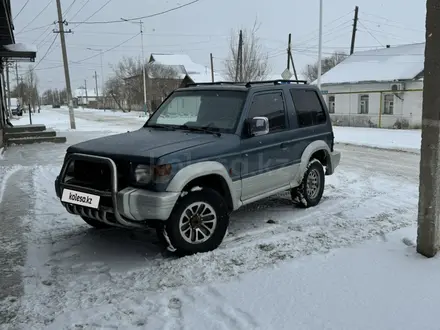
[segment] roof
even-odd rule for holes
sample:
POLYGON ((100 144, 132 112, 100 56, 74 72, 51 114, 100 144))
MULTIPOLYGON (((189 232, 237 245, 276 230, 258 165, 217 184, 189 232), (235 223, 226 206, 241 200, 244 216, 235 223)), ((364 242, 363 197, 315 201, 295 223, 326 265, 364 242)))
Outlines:
POLYGON ((386 48, 363 51, 355 53, 327 72, 321 78, 321 84, 338 84, 349 83, 372 82, 388 82, 402 80, 411 80, 416 78, 424 69, 424 57, 425 43, 418 43, 386 48))
MULTIPOLYGON (((188 55, 184 54, 164 54, 152 53, 148 62, 171 67, 179 74, 179 78, 183 79, 187 75, 195 82, 211 82, 211 70, 203 65, 195 63, 188 55)), ((224 79, 218 73, 214 72, 214 79, 217 81, 224 79)))
MULTIPOLYGON (((75 98, 81 97, 85 97, 86 95, 85 89, 83 88, 77 88, 77 89, 73 91, 73 97, 77 97, 75 98)), ((96 94, 95 89, 87 89, 87 97, 96 97, 96 94)), ((101 95, 101 91, 98 87, 98 91, 99 95, 101 95)))

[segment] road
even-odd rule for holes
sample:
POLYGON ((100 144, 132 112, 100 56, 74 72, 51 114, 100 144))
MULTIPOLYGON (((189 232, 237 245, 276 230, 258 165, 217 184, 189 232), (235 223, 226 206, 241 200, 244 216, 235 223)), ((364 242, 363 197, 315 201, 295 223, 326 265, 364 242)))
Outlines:
MULTIPOLYGON (((174 287, 193 285, 228 278, 284 260, 309 254, 325 252, 331 249, 355 243, 412 224, 416 218, 417 207, 419 155, 351 146, 337 146, 342 153, 342 159, 335 175, 327 178, 326 192, 321 204, 313 209, 301 210, 293 208, 285 193, 248 206, 232 215, 230 232, 223 245, 216 252, 176 260, 163 257, 155 237, 151 232, 136 232, 113 229, 102 232, 91 230, 79 219, 66 213, 57 200, 53 190, 53 181, 62 163, 66 145, 41 144, 37 145, 11 147, 0 162, 0 179, 4 192, 0 207, 0 295, 0 328, 19 324, 24 327, 34 324, 36 328, 57 322, 71 309, 89 308, 104 301, 114 303, 132 293, 141 292, 151 294, 174 287)), ((97 132, 66 133, 69 144, 105 134, 97 132)), ((93 120, 94 114, 78 113, 78 117, 93 120)))

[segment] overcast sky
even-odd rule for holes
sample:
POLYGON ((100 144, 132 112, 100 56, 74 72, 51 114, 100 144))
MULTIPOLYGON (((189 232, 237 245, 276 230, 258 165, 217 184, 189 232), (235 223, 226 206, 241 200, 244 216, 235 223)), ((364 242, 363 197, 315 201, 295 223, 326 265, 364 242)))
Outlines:
MULTIPOLYGON (((298 1, 288 0, 201 0, 182 9, 144 20, 144 46, 146 57, 152 52, 187 53, 195 62, 209 66, 209 53, 213 52, 215 71, 224 71, 223 62, 227 57, 231 29, 251 28, 256 17, 261 24, 258 36, 269 55, 272 74, 279 74, 285 69, 287 58, 285 54, 288 34, 292 33, 295 65, 299 71, 317 59, 318 39, 319 0, 298 1)), ((72 22, 82 22, 96 12, 88 22, 116 20, 149 15, 187 3, 192 0, 61 0, 63 12, 73 34, 66 34, 72 89, 83 86, 85 78, 89 86, 93 86, 94 71, 101 75, 100 58, 98 52, 86 49, 91 48, 107 50, 132 38, 123 45, 103 54, 104 78, 112 74, 111 65, 116 63, 124 56, 141 56, 139 24, 122 23, 110 24, 76 24, 72 22), (81 61, 95 54, 99 56, 81 61)), ((349 51, 355 4, 359 6, 359 23, 356 44, 356 50, 424 41, 425 0, 408 1, 403 5, 402 0, 324 0, 324 18, 323 51, 325 56, 334 51, 349 51)), ((64 88, 65 84, 62 60, 59 36, 51 32, 56 26, 50 24, 57 20, 56 0, 13 0, 12 7, 17 43, 30 43, 38 46, 36 64, 40 61, 56 37, 52 47, 37 68, 41 91, 50 88, 64 88), (29 1, 20 14, 16 17, 27 1, 29 1)), ((24 72, 28 64, 21 64, 20 73, 24 72)))

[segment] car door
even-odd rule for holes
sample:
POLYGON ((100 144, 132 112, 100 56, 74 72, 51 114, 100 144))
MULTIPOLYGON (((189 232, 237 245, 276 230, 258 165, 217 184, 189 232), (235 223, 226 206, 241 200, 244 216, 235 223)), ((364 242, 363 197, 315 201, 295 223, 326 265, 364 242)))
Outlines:
POLYGON ((258 136, 251 136, 244 130, 241 142, 241 168, 242 190, 242 201, 253 199, 289 185, 290 169, 289 144, 284 142, 288 140, 289 129, 289 124, 286 112, 286 104, 282 90, 255 93, 247 113, 247 120, 260 116, 269 118, 269 134, 258 136))

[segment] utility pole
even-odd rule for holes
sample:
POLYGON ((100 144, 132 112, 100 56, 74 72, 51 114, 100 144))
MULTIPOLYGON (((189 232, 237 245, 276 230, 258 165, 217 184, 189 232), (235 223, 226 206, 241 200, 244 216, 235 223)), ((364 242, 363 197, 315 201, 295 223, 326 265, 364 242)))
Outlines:
POLYGON ((63 21, 61 5, 60 0, 56 0, 57 8, 59 31, 54 30, 54 33, 59 33, 60 37, 62 52, 63 61, 65 74, 66 85, 67 97, 69 112, 70 123, 71 129, 76 129, 76 125, 75 120, 73 106, 72 93, 70 81, 70 77, 68 63, 67 53, 65 39, 65 33, 71 33, 70 28, 68 31, 64 31, 64 24, 68 24, 64 21, 63 21))
POLYGON ((291 33, 289 33, 288 40, 287 58, 287 68, 290 72, 290 65, 291 63, 294 73, 295 79, 298 80, 297 74, 293 59, 291 48, 291 33))
POLYGON ((6 81, 8 92, 8 111, 10 119, 12 117, 11 100, 10 80, 9 77, 9 70, 10 62, 8 61, 5 62, 6 68, 6 81))
POLYGON ((210 59, 211 73, 211 77, 213 83, 214 81, 214 71, 213 56, 211 52, 210 55, 210 59))
POLYGON ((242 35, 242 30, 240 30, 239 33, 239 39, 237 52, 236 69, 235 82, 237 82, 241 80, 242 78, 242 46, 243 42, 242 35))
POLYGON ((89 104, 88 99, 88 94, 87 85, 87 81, 85 78, 84 83, 85 95, 86 101, 86 105, 87 105, 89 104))
POLYGON ((323 0, 320 0, 319 17, 319 36, 318 55, 318 69, 317 86, 320 90, 321 86, 322 64, 322 31, 323 11, 323 0))
POLYGON ((357 6, 355 6, 354 20, 353 27, 351 43, 350 54, 351 56, 354 52, 355 43, 357 27, 358 19, 358 15, 359 7, 357 6))
POLYGON ((440 8, 437 0, 427 0, 426 5, 426 35, 424 73, 423 103, 422 118, 422 134, 419 191, 417 246, 417 252, 427 257, 434 257, 440 248, 440 196, 439 192, 440 178, 440 121, 439 116, 440 94, 437 89, 440 83, 440 65, 438 62, 438 55, 440 51, 440 26, 438 23, 440 20, 440 8))
POLYGON ((240 30, 239 39, 239 81, 243 81, 243 53, 242 55, 243 47, 243 39, 242 30, 240 30))
POLYGON ((98 87, 97 77, 98 78, 96 71, 95 72, 94 77, 95 81, 96 95, 96 100, 98 103, 98 108, 100 108, 98 100, 99 96, 98 87))

